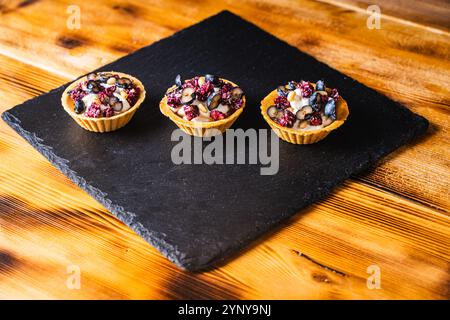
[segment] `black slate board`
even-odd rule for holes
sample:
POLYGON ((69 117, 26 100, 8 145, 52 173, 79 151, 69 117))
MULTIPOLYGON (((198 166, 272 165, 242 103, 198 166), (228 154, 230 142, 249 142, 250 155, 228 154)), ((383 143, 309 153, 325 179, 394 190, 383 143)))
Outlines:
POLYGON ((121 71, 137 76, 146 86, 148 97, 131 122, 121 130, 107 134, 95 134, 83 130, 63 111, 60 102, 63 86, 3 113, 2 118, 49 160, 55 166, 177 265, 188 270, 197 270, 214 265, 303 208, 326 195, 337 185, 350 176, 373 165, 383 156, 426 131, 428 124, 426 120, 380 94, 323 64, 231 13, 225 11, 136 52, 100 69, 121 71), (260 176, 260 165, 173 165, 170 157, 171 149, 176 143, 169 140, 175 125, 159 112, 158 103, 178 72, 187 77, 207 73, 216 74, 240 84, 247 94, 247 106, 233 128, 268 128, 259 112, 259 101, 276 86, 291 80, 324 78, 330 86, 337 87, 348 102, 351 114, 346 124, 317 145, 298 146, 279 141, 280 161, 278 175, 260 176))

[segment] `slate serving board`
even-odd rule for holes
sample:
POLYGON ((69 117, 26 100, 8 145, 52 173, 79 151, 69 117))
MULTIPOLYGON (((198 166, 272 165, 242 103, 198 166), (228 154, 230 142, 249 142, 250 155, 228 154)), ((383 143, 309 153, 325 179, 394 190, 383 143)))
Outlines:
POLYGON ((99 69, 120 71, 134 75, 142 81, 147 91, 147 99, 127 126, 113 133, 97 134, 82 130, 64 111, 60 104, 60 97, 66 85, 11 109, 2 114, 2 118, 51 162, 55 166, 174 263, 187 270, 199 270, 217 264, 284 220, 326 195, 337 185, 350 176, 375 164, 380 158, 426 131, 429 122, 400 105, 296 49, 230 12, 225 11, 99 69), (173 165, 170 155, 175 143, 170 138, 176 126, 159 112, 158 103, 178 72, 186 78, 201 74, 212 73, 238 83, 246 92, 247 106, 233 128, 268 128, 259 112, 259 101, 275 87, 290 80, 316 80, 323 77, 330 86, 339 88, 341 95, 348 101, 350 116, 346 123, 323 141, 313 145, 298 146, 279 141, 279 172, 275 175, 260 175, 260 165, 173 165))

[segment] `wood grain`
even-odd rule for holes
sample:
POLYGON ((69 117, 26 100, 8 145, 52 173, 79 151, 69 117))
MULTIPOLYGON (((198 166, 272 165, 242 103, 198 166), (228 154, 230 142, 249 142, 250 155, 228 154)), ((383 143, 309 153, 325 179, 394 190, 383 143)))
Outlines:
POLYGON ((446 0, 429 0, 425 1, 421 0, 398 0, 394 1, 390 0, 321 0, 321 1, 344 7, 352 10, 365 12, 370 5, 378 5, 384 19, 396 20, 398 19, 404 23, 422 26, 430 31, 440 33, 440 31, 449 32, 450 28, 450 2, 446 0))
POLYGON ((324 201, 307 209, 287 223, 285 227, 268 236, 222 268, 200 274, 192 274, 179 271, 145 242, 104 210, 101 206, 73 185, 39 154, 18 146, 12 140, 4 139, 0 147, 1 157, 9 160, 1 165, 0 206, 2 231, 1 236, 1 252, 9 262, 0 267, 0 296, 20 298, 270 298, 405 298, 409 297, 428 298, 448 298, 448 247, 450 224, 448 216, 361 183, 349 182, 324 201), (82 289, 69 291, 66 286, 66 268, 70 265, 80 266, 82 273, 82 289), (382 269, 382 290, 370 290, 366 288, 367 267, 376 264, 382 269), (21 173, 6 174, 14 163, 22 163, 21 173), (53 176, 42 184, 42 175, 53 176), (28 187, 39 184, 39 189, 28 187), (31 293, 23 288, 32 288, 31 293))
POLYGON ((213 1, 203 1, 201 10, 187 2, 167 2, 145 5, 138 1, 110 3, 101 1, 93 2, 79 2, 82 18, 81 29, 74 32, 64 27, 68 16, 64 14, 69 2, 59 1, 38 1, 25 7, 9 2, 0 24, 0 42, 0 52, 71 79, 174 32, 223 9, 228 8, 278 36, 282 39, 369 86, 408 106, 431 121, 430 139, 412 149, 408 146, 393 156, 390 167, 380 166, 366 181, 394 190, 423 203, 445 210, 449 208, 449 190, 450 172, 447 160, 450 156, 448 145, 448 120, 450 100, 450 35, 431 33, 424 29, 401 24, 394 21, 385 21, 381 30, 369 30, 365 28, 367 16, 331 4, 305 0, 300 6, 295 2, 283 0, 275 3, 267 1, 251 1, 220 3, 213 1), (421 186, 428 181, 433 181, 433 186, 424 191, 421 186), (50 12, 58 12, 51 21, 44 21, 50 12), (125 28, 113 27, 125 23, 125 28), (430 166, 420 165, 429 161, 430 166), (36 9, 43 13, 37 16, 36 9), (16 39, 21 39, 21 44, 17 44, 16 39), (282 14, 290 11, 290 15, 282 14))
MULTIPOLYGON (((327 3, 312 1, 253 1, 227 2, 205 1, 201 3, 168 1, 163 2, 53 1, 0 1, 0 111, 59 85, 78 75, 115 59, 217 12, 226 7, 322 61, 389 96, 428 118, 432 125, 428 136, 390 155, 377 168, 346 183, 328 198, 304 211, 221 268, 199 274, 182 273, 82 191, 76 187, 1 121, 0 130, 0 297, 7 298, 326 298, 394 298, 448 299, 450 226, 449 210, 450 152, 448 135, 450 50, 450 36, 444 31, 439 33, 399 20, 384 20, 381 30, 365 30, 366 14, 343 7, 341 3, 327 3), (82 9, 82 28, 73 32, 65 28, 67 4, 78 3, 82 9), (382 290, 369 290, 366 286, 367 266, 377 264, 382 270, 382 290), (68 291, 66 268, 72 264, 81 266, 82 289, 68 291)), ((426 25, 426 20, 417 18, 417 24, 426 25)), ((401 19, 411 19, 411 15, 404 15, 401 19)))

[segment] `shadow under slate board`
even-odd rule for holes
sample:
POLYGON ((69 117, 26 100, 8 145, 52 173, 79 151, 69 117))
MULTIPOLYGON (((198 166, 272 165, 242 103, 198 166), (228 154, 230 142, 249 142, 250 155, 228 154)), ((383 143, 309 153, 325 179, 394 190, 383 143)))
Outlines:
POLYGON ((384 96, 331 68, 228 11, 224 11, 201 22, 99 69, 121 71, 135 76, 143 82, 147 92, 147 99, 127 126, 115 132, 104 134, 91 133, 82 129, 65 113, 60 103, 60 97, 66 85, 11 109, 2 114, 3 119, 50 161, 55 166, 174 263, 187 270, 200 270, 217 264, 310 204, 324 197, 337 185, 350 176, 372 166, 383 156, 425 132, 428 125, 427 120, 415 114, 384 96), (179 142, 171 140, 171 135, 176 126, 159 111, 158 103, 179 72, 185 78, 208 73, 216 74, 239 84, 246 91, 247 107, 232 128, 268 128, 259 111, 259 102, 272 89, 290 80, 306 79, 312 81, 323 78, 332 87, 337 87, 350 106, 350 116, 346 123, 323 141, 312 145, 294 145, 279 141, 279 172, 275 175, 260 175, 261 165, 175 165, 171 160, 171 150, 179 142))

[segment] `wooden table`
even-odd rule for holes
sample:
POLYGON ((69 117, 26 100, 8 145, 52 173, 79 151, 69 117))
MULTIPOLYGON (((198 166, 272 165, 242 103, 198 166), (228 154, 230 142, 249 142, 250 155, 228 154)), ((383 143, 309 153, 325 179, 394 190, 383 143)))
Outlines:
POLYGON ((166 299, 171 298, 380 299, 416 298, 449 299, 450 192, 450 139, 449 135, 450 75, 450 6, 447 0, 416 1, 360 0, 295 1, 286 0, 204 1, 65 1, 25 0, 21 1, 0 1, 0 112, 58 86, 80 75, 197 22, 226 8, 346 74, 400 102, 427 118, 431 124, 428 134, 417 142, 402 148, 385 159, 375 168, 346 182, 327 198, 303 211, 283 227, 266 236, 223 267, 206 273, 194 274, 180 271, 84 192, 73 184, 2 121, 0 129, 0 298, 166 299), (369 30, 366 26, 368 4, 380 5, 382 15, 381 29, 369 30), (73 31, 66 27, 67 7, 74 4, 81 8, 81 28, 73 31), (70 289, 66 286, 74 265, 81 270, 81 289, 70 289), (374 268, 380 268, 381 288, 369 289, 366 282, 374 268))

